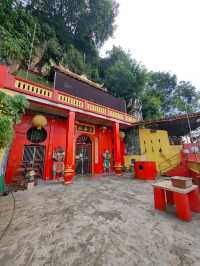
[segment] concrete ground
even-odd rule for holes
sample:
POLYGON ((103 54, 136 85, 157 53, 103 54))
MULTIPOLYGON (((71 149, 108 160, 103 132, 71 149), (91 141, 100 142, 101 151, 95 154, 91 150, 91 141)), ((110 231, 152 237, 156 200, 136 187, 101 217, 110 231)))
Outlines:
MULTIPOLYGON (((162 266, 200 265, 200 214, 194 214, 192 223, 178 221, 173 210, 163 213, 154 210, 153 203, 153 196, 151 182, 144 182, 125 177, 110 177, 77 178, 73 185, 67 186, 53 182, 39 185, 31 191, 19 192, 15 193, 16 201, 16 209, 13 221, 0 243, 0 266, 34 265, 38 266, 42 265, 99 266, 124 266, 143 265, 162 266)), ((0 231, 5 227, 11 214, 12 200, 11 196, 0 197, 0 231)))

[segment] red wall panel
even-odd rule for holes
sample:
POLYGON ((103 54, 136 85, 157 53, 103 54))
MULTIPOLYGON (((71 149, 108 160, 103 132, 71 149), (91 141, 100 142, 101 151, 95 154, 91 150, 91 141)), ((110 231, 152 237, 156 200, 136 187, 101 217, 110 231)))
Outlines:
MULTIPOLYGON (((59 146, 65 149, 66 145, 66 119, 60 119, 48 116, 50 117, 46 117, 48 122, 45 128, 47 132, 47 137, 45 141, 40 144, 45 146, 44 171, 44 179, 47 180, 52 179, 52 165, 53 161, 52 159, 53 151, 59 146)), ((11 183, 12 179, 15 175, 15 171, 20 165, 22 161, 23 157, 24 145, 28 145, 32 144, 27 138, 26 134, 28 129, 32 127, 32 119, 35 114, 28 114, 24 115, 20 124, 16 125, 15 130, 15 136, 12 143, 10 151, 9 156, 6 175, 6 183, 11 183)), ((92 142, 92 174, 101 174, 103 171, 103 153, 108 149, 111 155, 113 151, 113 134, 111 129, 102 130, 100 126, 96 126, 95 130, 95 134, 85 133, 77 131, 75 135, 76 135, 76 139, 81 135, 88 135, 92 142), (98 147, 98 152, 94 150, 98 147), (96 158, 98 154, 98 159, 96 158)), ((124 145, 125 144, 121 143, 121 155, 123 158, 124 152, 124 145)), ((111 160, 111 172, 112 170, 112 157, 111 160)), ((73 140, 75 144, 77 140, 73 140)))
MULTIPOLYGON (((32 127, 32 122, 31 122, 34 115, 24 115, 22 119, 21 123, 15 126, 15 135, 11 145, 8 162, 7 167, 6 175, 5 179, 6 183, 11 183, 12 179, 15 175, 16 169, 21 166, 20 165, 23 158, 24 146, 25 145, 30 145, 32 144, 27 138, 26 134, 28 130, 28 129, 32 127)), ((50 123, 50 119, 47 118, 48 123, 46 127, 45 128, 47 132, 47 139, 43 142, 39 144, 46 146, 46 151, 47 151, 48 144, 49 138, 50 123)), ((47 154, 45 151, 45 163, 46 161, 46 154, 47 154)))

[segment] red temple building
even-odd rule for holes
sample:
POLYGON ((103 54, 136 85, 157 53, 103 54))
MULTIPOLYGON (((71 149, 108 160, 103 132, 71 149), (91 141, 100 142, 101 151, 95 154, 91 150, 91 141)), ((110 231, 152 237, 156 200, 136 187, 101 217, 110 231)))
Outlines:
POLYGON ((131 126, 136 120, 134 117, 127 114, 124 101, 116 98, 107 93, 103 87, 85 78, 60 67, 54 67, 55 74, 54 85, 52 88, 10 74, 8 69, 5 65, 0 65, 0 90, 10 95, 21 94, 25 96, 30 104, 20 123, 15 126, 15 135, 10 148, 5 179, 6 184, 10 184, 16 176, 16 171, 26 163, 32 164, 33 167, 37 168, 41 178, 45 180, 50 180, 55 178, 53 171, 54 154, 57 149, 64 150, 64 180, 66 184, 72 182, 75 175, 82 174, 82 175, 89 174, 93 175, 102 174, 104 170, 103 165, 103 155, 105 151, 109 151, 110 155, 110 171, 115 171, 115 175, 121 175, 124 156, 124 147, 123 130, 131 126), (34 121, 39 119, 40 127, 34 121))

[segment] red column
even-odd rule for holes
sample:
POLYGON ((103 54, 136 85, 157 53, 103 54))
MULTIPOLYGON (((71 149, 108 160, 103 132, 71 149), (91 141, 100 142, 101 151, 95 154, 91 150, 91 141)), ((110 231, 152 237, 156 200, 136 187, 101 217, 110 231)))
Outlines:
POLYGON ((119 123, 113 123, 113 127, 114 141, 114 158, 115 162, 114 165, 115 173, 117 176, 121 176, 122 174, 121 156, 120 147, 121 143, 120 145, 120 136, 119 123))
POLYGON ((74 172, 75 162, 75 112, 70 111, 68 115, 67 126, 66 138, 65 165, 65 169, 64 182, 65 184, 69 184, 73 182, 73 178, 75 171, 74 172))
POLYGON ((53 150, 54 134, 54 129, 55 121, 54 119, 50 119, 48 120, 49 126, 49 141, 47 143, 47 152, 45 164, 44 173, 44 178, 45 180, 49 180, 52 179, 52 171, 53 157, 52 159, 53 154, 53 150))
POLYGON ((15 87, 15 81, 14 76, 13 76, 9 73, 9 69, 8 67, 4 65, 0 65, 0 88, 9 88, 11 89, 15 87))

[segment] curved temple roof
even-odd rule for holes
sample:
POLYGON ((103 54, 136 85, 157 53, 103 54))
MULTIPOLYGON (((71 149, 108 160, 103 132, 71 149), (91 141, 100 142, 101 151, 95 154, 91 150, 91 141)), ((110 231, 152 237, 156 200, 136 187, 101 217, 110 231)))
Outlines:
POLYGON ((188 118, 191 128, 191 130, 194 130, 200 126, 200 112, 196 112, 196 113, 185 114, 173 116, 155 120, 149 120, 145 121, 137 122, 133 125, 133 127, 140 126, 145 126, 149 128, 164 130, 167 130, 170 136, 182 136, 187 135, 190 131, 189 125, 188 122, 188 118))
POLYGON ((73 78, 83 82, 98 89, 105 91, 107 91, 106 88, 102 87, 105 85, 103 84, 99 84, 94 82, 90 80, 84 75, 79 75, 71 71, 67 68, 65 68, 61 65, 54 65, 54 69, 59 71, 60 72, 73 78))

